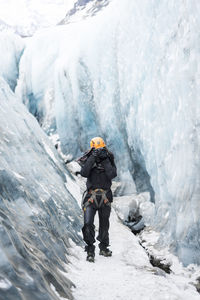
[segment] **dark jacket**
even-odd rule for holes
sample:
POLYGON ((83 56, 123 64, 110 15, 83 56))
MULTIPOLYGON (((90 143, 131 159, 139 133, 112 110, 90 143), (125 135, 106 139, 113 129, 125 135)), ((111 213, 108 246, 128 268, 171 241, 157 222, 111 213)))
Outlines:
POLYGON ((103 189, 108 191, 107 196, 110 202, 112 202, 112 198, 113 199, 111 190, 110 190, 112 182, 112 179, 117 176, 117 173, 113 155, 103 160, 99 163, 95 163, 95 157, 92 155, 90 155, 82 167, 80 173, 82 176, 87 178, 87 190, 99 188, 103 189))

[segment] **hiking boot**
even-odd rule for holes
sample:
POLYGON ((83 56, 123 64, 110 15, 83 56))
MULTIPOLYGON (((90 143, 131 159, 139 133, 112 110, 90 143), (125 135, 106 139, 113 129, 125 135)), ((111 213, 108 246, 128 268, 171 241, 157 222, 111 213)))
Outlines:
POLYGON ((104 257, 108 257, 112 256, 112 251, 107 248, 105 249, 101 249, 99 253, 99 255, 106 256, 104 257))
POLYGON ((86 260, 90 262, 94 262, 94 260, 95 254, 93 252, 89 252, 88 251, 86 260))

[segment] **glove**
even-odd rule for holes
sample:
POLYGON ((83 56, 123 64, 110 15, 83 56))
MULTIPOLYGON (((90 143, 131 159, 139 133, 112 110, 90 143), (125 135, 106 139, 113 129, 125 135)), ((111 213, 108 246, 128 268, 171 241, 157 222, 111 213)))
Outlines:
POLYGON ((92 156, 95 158, 95 162, 97 163, 101 162, 100 161, 98 149, 96 149, 94 148, 92 152, 92 156))
POLYGON ((107 150, 104 148, 100 148, 96 149, 93 149, 92 154, 95 158, 96 163, 97 162, 101 162, 99 161, 103 160, 107 158, 107 150))
POLYGON ((98 158, 99 156, 100 160, 103 160, 107 158, 108 157, 108 153, 106 149, 104 148, 99 148, 99 153, 98 158))
POLYGON ((92 154, 95 158, 96 159, 99 155, 99 151, 98 150, 100 149, 96 149, 94 148, 92 152, 92 154))

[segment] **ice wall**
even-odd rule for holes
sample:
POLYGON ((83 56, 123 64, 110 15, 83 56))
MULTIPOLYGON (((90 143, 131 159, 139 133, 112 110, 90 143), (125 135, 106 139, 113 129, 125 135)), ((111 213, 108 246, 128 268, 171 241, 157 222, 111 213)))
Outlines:
POLYGON ((68 191, 66 187, 66 183, 70 175, 68 171, 64 166, 54 147, 33 116, 28 112, 26 107, 13 94, 4 80, 0 77, 0 151, 1 155, 0 172, 0 300, 14 300, 31 299, 38 300, 57 300, 59 295, 68 299, 72 299, 71 290, 72 282, 63 275, 66 270, 63 264, 67 264, 70 253, 70 240, 80 244, 79 232, 81 227, 80 220, 80 210, 76 201, 68 191), (53 291, 51 287, 57 290, 57 296, 53 291))
MULTIPOLYGON (((115 153, 118 164, 118 173, 123 183, 123 189, 128 193, 132 192, 136 189, 141 192, 149 190, 153 200, 154 194, 141 152, 137 149, 131 152, 128 143, 123 118, 120 111, 119 101, 113 100, 108 110, 106 109, 105 104, 108 99, 110 94, 106 96, 106 89, 101 97, 103 86, 94 86, 92 75, 87 65, 79 55, 82 48, 87 46, 87 42, 84 38, 84 34, 90 29, 90 22, 82 23, 81 32, 79 23, 66 26, 58 27, 52 30, 45 30, 36 34, 29 42, 26 48, 20 64, 20 77, 17 89, 17 93, 48 134, 50 134, 58 130, 63 152, 70 155, 75 158, 88 148, 90 139, 95 136, 102 135, 106 140, 107 146, 115 153), (71 72, 70 76, 67 72, 71 72), (134 176, 135 184, 133 181, 134 176)), ((91 38, 95 38, 95 32, 94 32, 91 38)), ((93 55, 94 62, 97 57, 93 55)), ((118 95, 115 93, 116 100, 118 95)))
POLYGON ((12 33, 4 32, 0 32, 0 58, 1 56, 0 63, 0 76, 2 76, 7 82, 12 90, 14 91, 17 81, 19 69, 19 64, 20 58, 23 52, 25 45, 24 41, 18 36, 12 33))
POLYGON ((200 109, 197 99, 200 87, 199 82, 200 43, 199 26, 200 2, 196 0, 161 1, 145 0, 139 1, 115 0, 96 16, 85 21, 49 31, 42 32, 34 37, 24 54, 21 65, 21 73, 25 75, 23 98, 37 115, 38 110, 44 119, 39 118, 43 126, 50 127, 44 120, 51 121, 54 116, 64 151, 68 151, 74 155, 87 147, 89 139, 97 134, 105 137, 109 147, 115 152, 119 168, 124 180, 129 182, 131 176, 143 187, 153 187, 155 194, 156 215, 152 222, 162 233, 161 245, 169 245, 185 264, 192 262, 200 263, 199 231, 200 207, 199 145, 200 129, 199 125, 200 109), (47 95, 51 90, 51 97, 47 95), (53 104, 49 105, 49 98, 53 104))

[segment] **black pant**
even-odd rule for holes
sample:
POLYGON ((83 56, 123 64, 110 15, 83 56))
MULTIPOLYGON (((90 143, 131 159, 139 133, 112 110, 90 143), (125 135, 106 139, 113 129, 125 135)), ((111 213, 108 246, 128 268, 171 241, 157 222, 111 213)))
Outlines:
POLYGON ((93 245, 95 241, 95 233, 94 218, 97 210, 98 210, 99 220, 99 233, 97 239, 99 241, 100 241, 99 247, 101 250, 107 248, 109 245, 109 232, 108 234, 109 226, 109 220, 111 209, 110 203, 106 204, 103 204, 100 208, 96 209, 95 204, 91 204, 87 206, 84 210, 84 225, 82 229, 83 234, 83 238, 87 245, 85 249, 89 252, 94 252, 95 246, 93 245))

